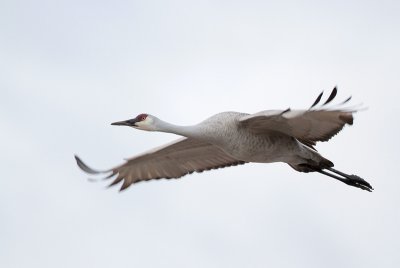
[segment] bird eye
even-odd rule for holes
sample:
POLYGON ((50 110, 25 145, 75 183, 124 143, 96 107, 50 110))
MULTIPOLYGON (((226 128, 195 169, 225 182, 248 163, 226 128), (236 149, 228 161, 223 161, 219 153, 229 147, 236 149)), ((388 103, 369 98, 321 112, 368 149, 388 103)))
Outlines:
POLYGON ((136 117, 136 121, 141 122, 139 121, 143 121, 147 118, 147 114, 140 114, 136 117))

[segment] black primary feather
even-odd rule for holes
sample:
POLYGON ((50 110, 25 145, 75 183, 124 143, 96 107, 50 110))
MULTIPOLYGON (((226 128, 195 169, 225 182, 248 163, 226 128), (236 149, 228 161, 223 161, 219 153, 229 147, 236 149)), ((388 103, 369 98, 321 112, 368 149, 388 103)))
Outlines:
POLYGON ((280 115, 282 115, 286 113, 292 111, 290 110, 292 109, 288 108, 282 112, 281 113, 280 115))
POLYGON ((350 97, 346 99, 346 100, 339 104, 340 105, 342 105, 350 101, 352 97, 351 95, 350 97))
POLYGON ((322 91, 312 105, 309 109, 310 109, 317 105, 321 99, 323 94, 323 91, 322 91))
POLYGON ((332 101, 335 97, 337 93, 337 89, 335 86, 327 100, 326 101, 323 105, 325 105, 332 101))

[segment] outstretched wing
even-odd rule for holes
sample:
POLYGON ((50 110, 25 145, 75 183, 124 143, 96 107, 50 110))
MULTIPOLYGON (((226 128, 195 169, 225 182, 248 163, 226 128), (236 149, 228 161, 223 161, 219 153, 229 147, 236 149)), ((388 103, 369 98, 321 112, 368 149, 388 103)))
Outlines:
POLYGON ((90 174, 106 174, 110 173, 105 179, 116 177, 110 185, 111 186, 123 181, 123 183, 120 190, 124 190, 132 184, 137 182, 163 178, 168 179, 178 178, 191 173, 237 165, 246 163, 228 155, 221 149, 211 144, 190 138, 181 138, 171 143, 159 148, 154 149, 141 155, 128 159, 126 163, 106 171, 98 171, 91 168, 82 162, 79 157, 75 156, 78 166, 84 171, 90 174))
POLYGON ((343 108, 337 108, 351 100, 349 98, 337 106, 329 108, 326 106, 335 98, 337 91, 335 87, 330 95, 323 105, 317 108, 316 107, 322 96, 322 92, 317 98, 311 107, 307 110, 270 110, 244 116, 239 121, 241 126, 245 127, 255 133, 261 134, 270 131, 277 131, 294 137, 303 143, 311 147, 319 141, 326 141, 335 135, 347 124, 353 125, 353 114, 355 110, 343 108))

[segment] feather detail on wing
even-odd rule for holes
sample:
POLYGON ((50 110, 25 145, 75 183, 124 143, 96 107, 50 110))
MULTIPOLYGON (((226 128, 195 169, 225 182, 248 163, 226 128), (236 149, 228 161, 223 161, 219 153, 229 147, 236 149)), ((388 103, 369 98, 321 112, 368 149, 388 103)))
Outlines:
POLYGON ((246 163, 228 155, 221 149, 211 144, 194 139, 188 138, 182 138, 164 146, 157 148, 138 156, 126 160, 126 163, 106 171, 98 171, 91 168, 82 162, 79 157, 75 156, 78 166, 84 171, 90 174, 104 174, 111 173, 104 179, 115 178, 110 186, 123 182, 120 190, 124 190, 132 184, 137 182, 163 178, 168 179, 178 178, 191 173, 237 165, 246 163))
MULTIPOLYGON (((240 125, 248 129, 254 133, 261 134, 270 131, 277 131, 294 137, 304 144, 312 148, 319 141, 327 141, 339 132, 346 124, 353 125, 353 114, 357 110, 346 108, 340 108, 334 106, 330 108, 325 106, 335 98, 337 91, 335 87, 331 94, 322 106, 316 107, 322 96, 322 92, 317 98, 309 110, 270 110, 244 116, 239 120, 240 125)), ((339 105, 343 105, 351 99, 349 98, 339 105)))

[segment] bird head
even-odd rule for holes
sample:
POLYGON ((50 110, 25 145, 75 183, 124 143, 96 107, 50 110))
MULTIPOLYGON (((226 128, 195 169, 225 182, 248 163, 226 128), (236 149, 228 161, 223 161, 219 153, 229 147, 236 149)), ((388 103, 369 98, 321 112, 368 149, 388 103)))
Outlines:
POLYGON ((110 125, 112 125, 127 126, 143 130, 150 131, 155 131, 154 120, 155 122, 154 117, 148 114, 139 114, 139 115, 132 119, 121 121, 115 122, 110 125))

